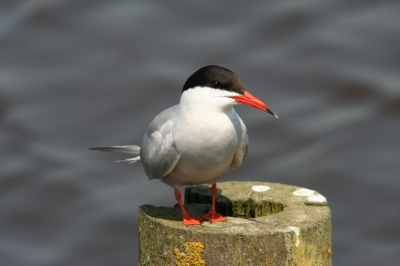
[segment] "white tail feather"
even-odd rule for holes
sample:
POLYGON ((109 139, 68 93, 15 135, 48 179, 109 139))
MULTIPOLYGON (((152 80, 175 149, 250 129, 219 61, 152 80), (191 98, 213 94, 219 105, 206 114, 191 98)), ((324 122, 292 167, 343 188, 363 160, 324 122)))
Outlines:
POLYGON ((137 162, 141 162, 140 157, 141 156, 137 156, 137 157, 125 159, 126 160, 119 160, 115 162, 127 162, 128 164, 132 164, 137 162))

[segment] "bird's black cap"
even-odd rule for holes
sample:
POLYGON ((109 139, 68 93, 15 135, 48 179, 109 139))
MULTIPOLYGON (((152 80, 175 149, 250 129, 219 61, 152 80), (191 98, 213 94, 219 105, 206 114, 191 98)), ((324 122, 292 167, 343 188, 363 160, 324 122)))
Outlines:
POLYGON ((203 87, 207 87, 224 90, 236 92, 243 95, 245 90, 238 75, 232 71, 228 69, 218 66, 214 65, 210 65, 201 68, 198 70, 188 78, 183 87, 182 93, 187 90, 199 86, 203 87))

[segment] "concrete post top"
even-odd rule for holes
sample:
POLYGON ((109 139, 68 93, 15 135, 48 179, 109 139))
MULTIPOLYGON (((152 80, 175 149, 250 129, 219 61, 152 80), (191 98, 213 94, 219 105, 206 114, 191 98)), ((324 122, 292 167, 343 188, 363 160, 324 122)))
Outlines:
MULTIPOLYGON (((186 227, 181 223, 182 216, 178 207, 157 207, 149 205, 142 205, 139 211, 140 257, 141 265, 151 265, 168 262, 164 265, 182 265, 178 263, 193 257, 198 258, 199 265, 246 265, 331 265, 331 213, 326 200, 322 195, 315 191, 298 187, 272 183, 256 182, 222 182, 217 184, 218 191, 216 202, 216 211, 226 218, 226 222, 211 223, 205 222, 200 225, 186 227)), ((205 185, 187 187, 185 193, 185 208, 190 215, 200 217, 209 211, 211 199, 210 186, 205 185)))
MULTIPOLYGON (((325 219, 327 215, 330 216, 330 211, 327 205, 327 201, 322 195, 315 191, 303 188, 275 183, 257 182, 221 182, 216 184, 218 189, 216 208, 218 213, 224 215, 228 222, 224 223, 211 223, 205 222, 200 226, 196 226, 184 227, 181 221, 181 216, 179 208, 157 207, 149 205, 144 205, 140 207, 142 211, 156 219, 162 219, 165 224, 174 227, 197 231, 206 230, 233 230, 232 233, 242 233, 245 231, 249 234, 257 234, 261 231, 269 230, 276 231, 297 230, 294 228, 302 228, 321 219, 325 219)), ((189 214, 198 217, 204 215, 210 207, 211 197, 209 185, 199 185, 186 187, 185 198, 185 205, 189 214)))

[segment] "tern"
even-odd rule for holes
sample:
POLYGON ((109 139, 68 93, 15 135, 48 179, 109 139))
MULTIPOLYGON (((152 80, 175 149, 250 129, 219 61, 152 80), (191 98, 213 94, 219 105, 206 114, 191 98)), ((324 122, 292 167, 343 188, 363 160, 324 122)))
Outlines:
POLYGON ((264 103, 245 90, 238 75, 228 69, 214 65, 210 65, 201 68, 189 77, 183 87, 179 104, 171 107, 162 112, 153 119, 146 131, 140 146, 133 145, 121 146, 97 147, 88 149, 133 154, 137 157, 122 160, 129 163, 142 162, 144 170, 149 179, 158 179, 172 187, 183 217, 184 226, 200 225, 202 220, 206 220, 210 222, 226 222, 225 218, 218 214, 215 209, 215 203, 217 191, 216 181, 231 168, 239 168, 247 153, 249 144, 246 126, 233 107, 237 104, 245 104, 268 113, 278 118, 264 103), (207 214, 201 217, 192 217, 187 213, 181 200, 181 194, 179 188, 184 185, 206 184, 212 184, 211 191, 212 197, 211 208, 207 214))

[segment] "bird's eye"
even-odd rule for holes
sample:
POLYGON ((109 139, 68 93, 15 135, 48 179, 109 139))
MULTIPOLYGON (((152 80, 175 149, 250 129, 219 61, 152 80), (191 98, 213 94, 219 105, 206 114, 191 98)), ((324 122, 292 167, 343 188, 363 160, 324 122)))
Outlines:
POLYGON ((214 81, 213 83, 212 81, 212 86, 213 88, 217 88, 218 89, 222 87, 222 84, 216 81, 214 81))

